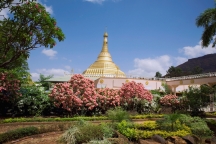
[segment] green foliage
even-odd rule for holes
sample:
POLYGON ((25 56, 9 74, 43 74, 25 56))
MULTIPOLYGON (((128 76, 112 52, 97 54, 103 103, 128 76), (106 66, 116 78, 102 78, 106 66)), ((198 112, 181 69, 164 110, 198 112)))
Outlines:
POLYGON ((141 139, 150 138, 154 135, 156 135, 156 134, 161 136, 165 138, 169 137, 170 136, 181 136, 179 137, 185 136, 192 133, 189 132, 191 131, 185 130, 179 130, 171 132, 162 130, 156 130, 158 129, 152 130, 141 130, 136 128, 136 123, 135 125, 131 123, 126 121, 122 121, 122 122, 118 124, 118 131, 125 136, 131 140, 136 140, 141 139))
MULTIPOLYGON (((10 18, 4 18, 0 23, 0 43, 1 41, 0 50, 0 68, 8 69, 9 70, 22 65, 23 59, 27 60, 29 56, 31 50, 35 49, 42 46, 52 48, 56 44, 55 40, 57 39, 60 41, 64 40, 64 35, 59 27, 56 26, 56 20, 50 16, 50 14, 46 11, 44 6, 39 3, 30 1, 29 2, 23 3, 20 5, 11 5, 9 2, 8 8, 10 12, 10 18)), ((4 5, 0 5, 4 7, 6 5, 2 4, 4 5)))
POLYGON ((172 66, 170 67, 169 68, 167 71, 166 77, 175 77, 182 76, 182 74, 183 74, 181 69, 177 67, 172 66))
POLYGON ((104 135, 103 137, 106 138, 111 138, 113 136, 114 132, 114 130, 112 126, 106 123, 102 123, 101 125, 102 131, 104 135))
POLYGON ((2 143, 13 140, 28 136, 36 134, 40 133, 39 132, 38 128, 34 127, 26 127, 24 128, 20 128, 15 130, 9 131, 5 133, 0 134, 0 143, 2 143))
POLYGON ((157 122, 157 124, 161 130, 170 131, 185 130, 189 132, 191 132, 190 128, 184 123, 179 119, 182 117, 182 114, 174 114, 176 113, 172 114, 166 115, 165 114, 164 119, 159 120, 155 121, 157 122))
POLYGON ((190 108, 191 112, 192 110, 192 115, 197 116, 201 110, 201 108, 205 107, 209 104, 210 100, 209 94, 212 92, 210 87, 205 85, 200 85, 202 86, 198 87, 193 86, 189 87, 189 89, 185 91, 183 95, 184 95, 186 100, 185 101, 184 103, 186 108, 190 108))
POLYGON ((162 86, 164 89, 165 94, 171 94, 172 92, 171 88, 165 83, 162 83, 162 86))
POLYGON ((186 126, 187 124, 188 128, 189 126, 193 134, 198 136, 199 137, 205 138, 208 137, 212 136, 213 132, 211 131, 207 125, 207 124, 202 118, 198 117, 192 117, 184 115, 184 116, 179 119, 181 123, 185 123, 186 126))
POLYGON ((165 116, 161 114, 148 114, 146 115, 140 115, 130 116, 131 119, 151 119, 158 118, 162 118, 165 116))
POLYGON ((151 92, 153 96, 153 99, 151 105, 151 109, 152 109, 154 113, 160 113, 161 108, 160 101, 161 97, 162 97, 159 91, 160 90, 152 90, 151 92))
POLYGON ((181 137, 192 134, 185 130, 180 130, 172 132, 170 132, 159 130, 154 130, 152 131, 138 131, 139 135, 138 138, 150 138, 154 135, 159 135, 163 137, 164 138, 166 138, 172 136, 177 136, 181 137))
POLYGON ((11 118, 5 119, 1 122, 3 123, 7 123, 20 122, 48 122, 57 121, 61 122, 68 121, 80 121, 81 119, 84 120, 88 121, 101 120, 107 120, 108 118, 103 116, 97 117, 86 117, 82 116, 84 117, 80 117, 64 118, 40 118, 36 117, 32 118, 11 118))
MULTIPOLYGON (((62 139, 64 141, 71 144, 79 143, 88 142, 92 140, 101 140, 104 138, 107 138, 112 137, 113 133, 114 135, 114 130, 107 124, 103 123, 100 125, 95 125, 87 122, 83 120, 79 120, 76 125, 69 129, 63 134, 62 139)), ((102 142, 104 141, 100 141, 102 142)))
POLYGON ((18 102, 17 103, 18 111, 19 109, 18 113, 23 114, 26 116, 29 115, 34 115, 32 116, 38 115, 42 115, 45 110, 50 111, 50 109, 52 106, 50 99, 48 96, 48 94, 41 90, 40 89, 39 87, 33 86, 26 86, 21 88, 22 97, 20 97, 18 102))
MULTIPOLYGON (((108 120, 108 117, 102 116, 87 117, 85 116, 79 116, 75 117, 71 117, 59 118, 61 117, 55 118, 43 118, 39 117, 27 118, 22 117, 20 118, 10 118, 2 120, 1 123, 6 123, 23 122, 50 122, 57 121, 61 122, 68 121, 79 121, 79 122, 84 120, 85 121, 89 121, 104 120, 108 120)), ((130 116, 130 119, 144 119, 149 118, 147 119, 152 118, 162 118, 165 116, 161 115, 138 115, 134 116, 130 116)))
POLYGON ((70 128, 62 135, 61 140, 67 143, 68 144, 76 144, 77 141, 76 140, 75 134, 80 134, 80 132, 78 128, 79 127, 74 127, 70 128))
POLYGON ((118 122, 117 128, 120 133, 124 135, 131 140, 131 139, 136 138, 138 134, 135 132, 137 132, 135 128, 134 129, 134 124, 130 122, 128 122, 125 120, 121 121, 119 124, 118 122))
POLYGON ((170 131, 183 130, 188 131, 188 132, 193 134, 199 137, 208 137, 212 136, 213 133, 209 128, 204 120, 199 117, 192 117, 188 115, 180 114, 174 114, 170 115, 166 115, 163 120, 158 120, 157 123, 160 129, 163 130, 170 131))
POLYGON ((158 71, 157 73, 156 71, 155 77, 158 78, 162 78, 162 74, 158 71))
MULTIPOLYGON (((82 121, 83 122, 79 123, 71 128, 70 128, 63 134, 62 139, 64 141, 68 143, 68 144, 85 143, 89 142, 91 143, 95 142, 93 143, 97 142, 95 141, 92 140, 101 140, 100 142, 103 143, 107 141, 102 139, 112 137, 113 133, 114 133, 113 129, 106 124, 97 125, 89 123, 86 123, 82 121)), ((98 142, 100 141, 97 141, 98 142)))
POLYGON ((124 111, 121 107, 117 107, 114 109, 108 110, 106 114, 107 114, 108 119, 112 120, 112 122, 116 121, 117 122, 121 122, 123 120, 129 120, 130 118, 128 113, 126 112, 128 111, 124 111))
POLYGON ((216 15, 215 16, 216 12, 216 8, 210 8, 206 10, 199 15, 196 20, 196 25, 199 27, 203 27, 204 29, 201 39, 202 41, 202 47, 208 47, 208 46, 211 42, 213 39, 213 43, 212 47, 215 47, 216 41, 212 38, 215 36, 216 30, 216 25, 215 21, 216 15))
POLYGON ((112 144, 109 140, 105 139, 103 140, 92 140, 86 144, 112 144))
POLYGON ((54 125, 54 124, 52 125, 48 125, 44 126, 44 125, 37 127, 32 126, 28 127, 20 128, 14 130, 8 131, 4 133, 0 134, 0 143, 4 143, 5 142, 10 141, 21 138, 28 136, 39 134, 55 131, 58 131, 61 127, 61 130, 65 130, 67 126, 67 128, 72 124, 64 124, 64 126, 63 126, 60 124, 54 125))
POLYGON ((156 122, 157 121, 146 121, 141 124, 134 124, 135 128, 143 130, 154 130, 159 128, 156 122))

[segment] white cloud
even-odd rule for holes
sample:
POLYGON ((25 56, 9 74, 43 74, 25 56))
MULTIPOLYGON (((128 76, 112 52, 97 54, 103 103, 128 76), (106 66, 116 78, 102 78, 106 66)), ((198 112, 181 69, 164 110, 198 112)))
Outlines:
POLYGON ((175 65, 177 66, 181 64, 182 64, 188 60, 187 58, 183 57, 177 57, 175 58, 176 62, 175 65))
POLYGON ((31 73, 31 77, 33 81, 37 81, 39 79, 39 75, 41 74, 37 73, 31 73))
POLYGON ((128 74, 130 75, 139 76, 150 77, 154 77, 156 72, 158 71, 163 74, 162 75, 166 74, 166 71, 172 64, 170 56, 166 55, 164 55, 159 57, 153 58, 142 59, 136 58, 134 60, 134 67, 137 68, 133 70, 129 70, 128 74))
POLYGON ((201 56, 208 54, 216 53, 216 49, 214 48, 212 48, 212 44, 211 44, 207 47, 206 48, 202 48, 201 44, 201 40, 197 45, 193 46, 189 46, 183 47, 184 48, 180 49, 180 53, 182 53, 189 58, 193 58, 201 56))
POLYGON ((197 57, 202 56, 208 54, 216 53, 216 49, 214 48, 212 48, 212 44, 211 44, 206 48, 202 48, 201 44, 201 40, 197 45, 193 46, 188 46, 184 47, 179 50, 180 53, 183 53, 184 56, 180 57, 181 56, 175 57, 171 57, 167 55, 165 55, 153 58, 146 58, 142 59, 136 58, 134 60, 134 65, 135 69, 131 70, 128 71, 128 74, 134 76, 153 77, 154 77, 156 72, 158 71, 163 75, 165 75, 170 66, 177 66, 187 61, 188 59, 197 57))
POLYGON ((44 49, 43 48, 42 53, 51 58, 54 58, 57 53, 58 52, 51 49, 44 49))
POLYGON ((8 18, 9 10, 10 9, 5 8, 7 9, 2 9, 4 10, 0 11, 0 20, 3 20, 4 18, 8 18))
POLYGON ((71 67, 69 66, 65 66, 65 69, 70 70, 71 70, 71 67))
POLYGON ((101 4, 106 1, 104 0, 83 0, 85 1, 93 3, 101 4))
POLYGON ((45 8, 48 13, 53 14, 53 11, 52 6, 47 6, 46 4, 42 4, 45 8))
POLYGON ((37 69, 36 72, 31 73, 31 74, 33 81, 37 81, 39 79, 39 75, 42 74, 46 76, 50 75, 54 75, 54 77, 58 77, 63 76, 66 74, 69 74, 70 72, 66 70, 62 69, 57 69, 54 68, 50 69, 37 69))

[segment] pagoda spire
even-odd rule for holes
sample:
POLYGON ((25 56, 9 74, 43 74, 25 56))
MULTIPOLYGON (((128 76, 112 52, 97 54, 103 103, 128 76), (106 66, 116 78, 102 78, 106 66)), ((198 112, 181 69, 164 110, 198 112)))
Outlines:
POLYGON ((89 68, 83 72, 83 75, 87 77, 125 77, 124 71, 123 73, 119 68, 112 60, 112 58, 108 50, 108 35, 106 31, 103 36, 103 43, 101 51, 98 56, 96 61, 92 64, 91 64, 89 68))
POLYGON ((112 58, 108 50, 108 36, 107 32, 105 32, 103 38, 104 36, 102 49, 99 55, 98 56, 98 57, 96 61, 107 61, 112 62, 112 58))

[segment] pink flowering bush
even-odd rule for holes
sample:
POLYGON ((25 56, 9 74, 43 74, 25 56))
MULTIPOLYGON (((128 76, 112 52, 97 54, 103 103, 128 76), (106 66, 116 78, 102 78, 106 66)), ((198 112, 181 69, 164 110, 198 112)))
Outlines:
POLYGON ((167 95, 166 95, 160 99, 160 103, 164 106, 169 106, 178 105, 179 103, 178 97, 174 95, 169 94, 167 95))
POLYGON ((120 90, 121 105, 124 106, 129 107, 127 108, 132 109, 137 108, 138 104, 141 105, 139 104, 150 103, 152 101, 153 97, 151 93, 147 90, 144 87, 142 83, 137 83, 133 81, 129 82, 124 84, 123 85, 120 90))
POLYGON ((50 95, 49 95, 53 100, 54 98, 54 106, 62 108, 68 111, 77 112, 81 112, 79 111, 86 112, 92 110, 97 106, 98 106, 97 101, 96 102, 98 95, 94 87, 94 82, 90 80, 83 77, 82 75, 79 74, 72 76, 69 82, 63 83, 59 83, 55 85, 50 95))
POLYGON ((74 75, 69 82, 63 83, 59 83, 55 85, 50 95, 49 95, 54 101, 54 105, 57 107, 62 108, 66 110, 72 114, 85 114, 89 112, 92 114, 95 113, 105 113, 108 109, 117 107, 118 106, 124 106, 126 103, 128 106, 127 108, 131 110, 131 109, 135 105, 137 109, 140 104, 144 104, 141 102, 149 103, 151 102, 153 97, 152 95, 148 90, 144 89, 143 85, 139 83, 131 82, 124 84, 120 90, 111 89, 107 88, 99 89, 95 89, 95 87, 94 82, 78 74, 79 75, 74 75))
POLYGON ((10 73, 4 72, 0 73, 0 99, 3 100, 9 100, 10 97, 8 96, 15 95, 13 96, 18 96, 22 94, 19 93, 20 85, 20 81, 16 79, 12 73, 10 73))
POLYGON ((98 108, 102 110, 104 112, 111 108, 112 108, 116 107, 120 105, 120 101, 119 90, 112 89, 106 88, 102 88, 100 89, 96 89, 96 90, 98 94, 97 103, 98 101, 98 108))
POLYGON ((171 111, 174 112, 177 110, 181 110, 184 109, 184 103, 181 102, 181 104, 177 96, 169 94, 167 95, 166 95, 160 99, 160 103, 163 107, 164 105, 165 110, 167 108, 171 108, 171 111))

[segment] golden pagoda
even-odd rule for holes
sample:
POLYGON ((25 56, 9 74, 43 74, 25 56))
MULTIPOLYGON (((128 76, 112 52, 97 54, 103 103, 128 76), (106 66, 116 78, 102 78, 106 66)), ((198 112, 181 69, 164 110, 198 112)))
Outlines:
POLYGON ((119 68, 112 60, 112 58, 108 50, 108 35, 106 31, 104 34, 103 46, 101 51, 99 55, 98 56, 97 60, 91 65, 90 66, 88 69, 83 72, 83 75, 86 77, 126 77, 124 73, 119 68))

